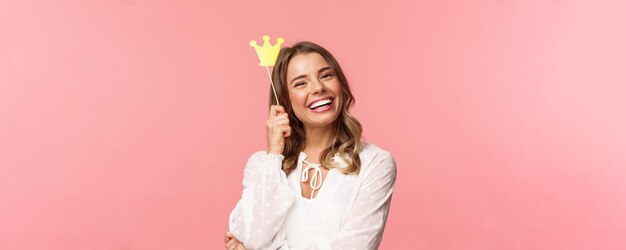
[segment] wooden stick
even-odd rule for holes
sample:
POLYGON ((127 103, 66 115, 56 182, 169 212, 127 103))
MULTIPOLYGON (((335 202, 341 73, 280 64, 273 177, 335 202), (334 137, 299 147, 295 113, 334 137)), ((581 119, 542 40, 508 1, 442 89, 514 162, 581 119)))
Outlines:
POLYGON ((275 96, 277 105, 280 105, 278 100, 274 85, 272 79, 271 74, 269 70, 269 68, 267 65, 266 68, 270 82, 271 82, 271 86, 275 96))

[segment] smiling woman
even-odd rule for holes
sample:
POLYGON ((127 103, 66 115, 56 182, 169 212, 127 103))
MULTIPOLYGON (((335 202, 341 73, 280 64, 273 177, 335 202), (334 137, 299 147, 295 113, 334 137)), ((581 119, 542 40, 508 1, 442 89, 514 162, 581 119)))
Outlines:
POLYGON ((391 154, 373 144, 361 141, 362 128, 360 122, 348 112, 355 102, 346 79, 336 59, 325 48, 310 42, 299 42, 280 51, 272 76, 278 100, 286 106, 277 105, 271 89, 269 116, 267 123, 267 150, 254 153, 248 160, 244 171, 242 196, 229 216, 229 227, 225 239, 227 249, 333 249, 337 248, 356 249, 377 249, 381 242, 396 178, 396 164, 391 154))

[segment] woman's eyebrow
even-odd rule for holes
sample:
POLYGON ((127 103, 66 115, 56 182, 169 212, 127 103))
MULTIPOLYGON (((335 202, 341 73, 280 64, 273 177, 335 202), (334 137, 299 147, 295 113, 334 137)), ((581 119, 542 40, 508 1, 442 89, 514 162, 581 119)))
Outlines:
MULTIPOLYGON (((290 84, 294 84, 293 83, 295 80, 303 78, 307 76, 308 75, 301 75, 296 77, 291 80, 290 84)), ((318 74, 326 70, 331 69, 331 67, 329 66, 321 68, 317 72, 318 74)))

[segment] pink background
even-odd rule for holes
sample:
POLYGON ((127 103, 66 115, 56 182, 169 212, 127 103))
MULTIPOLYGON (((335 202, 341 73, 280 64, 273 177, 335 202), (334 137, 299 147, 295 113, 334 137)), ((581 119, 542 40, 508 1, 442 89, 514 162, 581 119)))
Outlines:
POLYGON ((245 3, 218 1, 0 1, 0 249, 222 249, 228 214, 240 196, 243 168, 250 153, 265 149, 264 125, 269 87, 266 72, 247 43, 264 35, 283 36, 289 44, 302 39, 317 42, 335 54, 350 80, 357 102, 353 113, 363 123, 367 140, 393 153, 398 165, 398 180, 381 249, 626 249, 626 214, 626 3, 622 1, 454 1, 404 2, 359 1, 352 4, 330 1, 252 1, 245 3))

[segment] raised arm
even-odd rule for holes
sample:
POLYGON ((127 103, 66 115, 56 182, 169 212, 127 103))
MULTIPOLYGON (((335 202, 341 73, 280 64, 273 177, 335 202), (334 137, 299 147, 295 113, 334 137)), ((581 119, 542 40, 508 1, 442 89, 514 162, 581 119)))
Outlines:
POLYGON ((267 133, 267 151, 259 151, 252 155, 247 162, 244 172, 242 196, 229 217, 229 231, 248 249, 276 249, 285 243, 285 233, 282 227, 288 211, 296 197, 288 184, 285 172, 281 169, 284 158, 283 153, 285 142, 285 138, 291 136, 290 120, 283 106, 277 105, 271 105, 266 123, 267 133))

